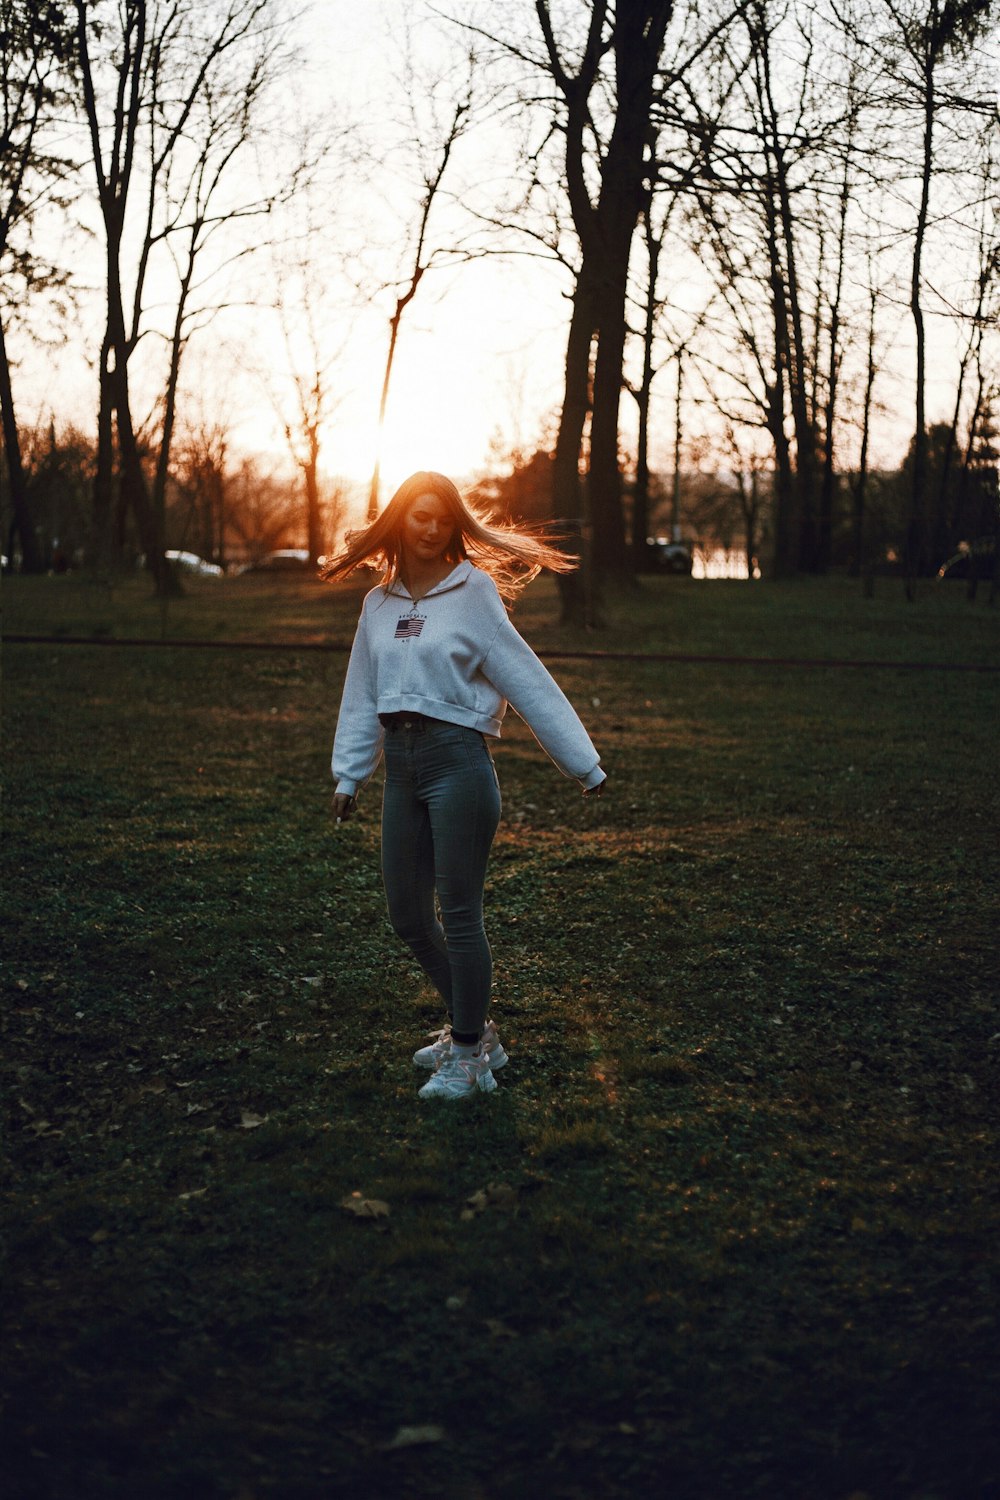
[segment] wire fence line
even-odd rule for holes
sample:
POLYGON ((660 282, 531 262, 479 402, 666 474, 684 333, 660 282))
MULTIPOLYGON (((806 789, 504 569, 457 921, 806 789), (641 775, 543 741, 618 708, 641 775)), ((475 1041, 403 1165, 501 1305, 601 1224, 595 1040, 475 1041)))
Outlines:
MULTIPOLYGON (((597 662, 676 663, 818 669, 826 668, 895 670, 925 672, 1000 673, 1000 663, 965 663, 837 658, 781 657, 679 652, 635 652, 553 648, 537 650, 537 655, 546 660, 577 660, 597 662)), ((51 635, 8 633, 1 638, 3 644, 49 646, 130 647, 134 648, 346 654, 351 650, 351 642, 330 641, 215 640, 175 638, 51 635)))

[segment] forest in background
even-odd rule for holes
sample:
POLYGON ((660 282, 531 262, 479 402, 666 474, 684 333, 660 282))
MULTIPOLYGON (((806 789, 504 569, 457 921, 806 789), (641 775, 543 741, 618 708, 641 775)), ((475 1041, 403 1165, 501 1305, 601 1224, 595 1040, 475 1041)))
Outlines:
POLYGON ((470 486, 501 513, 559 521, 584 557, 583 583, 563 590, 564 615, 587 618, 590 572, 625 579, 645 566, 647 537, 660 533, 743 553, 767 575, 896 569, 911 588, 966 546, 993 572, 997 550, 998 238, 997 10, 988 0, 872 0, 687 4, 661 0, 528 0, 408 7, 390 39, 397 73, 378 131, 335 77, 323 118, 293 119, 302 22, 277 0, 90 0, 42 5, 0 0, 3 138, 0 172, 0 385, 4 551, 26 572, 79 563, 104 571, 145 562, 161 594, 177 586, 167 551, 183 547, 226 566, 294 545, 316 558, 384 497, 375 442, 370 482, 336 478, 328 465, 349 375, 337 360, 357 308, 377 309, 385 354, 370 400, 386 424, 399 352, 430 283, 454 285, 485 261, 553 267, 564 306, 562 379, 534 432, 498 432, 470 486), (236 444, 220 380, 204 378, 209 350, 248 370, 254 317, 268 314, 284 359, 266 391, 285 457, 236 444), (19 426, 25 350, 84 343, 93 372, 94 416, 88 427, 59 411, 19 426), (101 272, 96 290, 70 247, 85 240, 101 272), (877 460, 893 434, 900 452, 890 468, 877 460))

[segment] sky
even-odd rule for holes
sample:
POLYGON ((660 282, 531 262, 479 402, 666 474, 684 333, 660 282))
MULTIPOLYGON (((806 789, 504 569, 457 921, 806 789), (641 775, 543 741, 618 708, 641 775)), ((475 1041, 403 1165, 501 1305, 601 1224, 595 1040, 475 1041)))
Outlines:
MULTIPOLYGON (((383 479, 388 490, 415 469, 433 468, 462 477, 481 467, 498 432, 506 443, 533 442, 557 408, 568 306, 561 295, 567 284, 553 268, 521 260, 514 265, 491 258, 428 273, 404 315, 396 352, 381 457, 383 479)), ((362 6, 339 0, 316 0, 301 22, 307 65, 296 81, 317 116, 331 110, 362 120, 367 135, 385 140, 387 159, 400 139, 391 117, 400 106, 393 80, 402 23, 416 9, 405 0, 370 0, 362 6)), ((364 479, 370 474, 377 441, 377 414, 395 292, 385 288, 366 305, 346 313, 331 332, 331 342, 344 341, 332 372, 339 399, 327 436, 325 462, 329 470, 364 479)), ((405 157, 399 156, 397 194, 381 192, 347 216, 346 240, 354 245, 371 281, 408 271, 410 262, 397 237, 414 221, 412 173, 405 157)), ((487 130, 479 141, 459 145, 444 188, 462 192, 482 173, 499 169, 497 133, 487 130)), ((447 240, 446 225, 457 217, 444 200, 432 219, 430 244, 447 240)), ((448 66, 432 31, 422 29, 416 43, 422 59, 441 55, 441 74, 448 66)))
MULTIPOLYGON (((331 397, 320 460, 325 472, 365 483, 375 457, 378 402, 394 293, 384 285, 406 268, 405 233, 413 218, 414 179, 393 117, 405 102, 392 79, 405 22, 419 10, 410 0, 315 0, 300 10, 293 34, 301 56, 275 100, 276 115, 289 137, 299 122, 361 121, 381 167, 330 180, 316 211, 321 221, 308 237, 308 256, 331 397), (347 289, 341 251, 366 293, 347 289)), ((385 493, 416 468, 436 468, 463 480, 484 466, 494 447, 532 449, 557 423, 571 286, 565 269, 524 256, 505 260, 492 257, 428 274, 403 318, 381 455, 385 493)), ((230 450, 262 454, 278 468, 289 464, 282 419, 289 413, 288 342, 279 317, 268 309, 279 273, 267 251, 248 261, 232 307, 192 341, 185 359, 190 409, 221 415, 229 427, 230 450)), ((92 216, 89 235, 64 246, 84 286, 70 338, 61 344, 21 340, 19 383, 21 422, 46 421, 49 410, 92 429, 96 378, 88 359, 101 343, 101 232, 92 216)), ((905 308, 901 308, 880 396, 884 404, 874 465, 899 461, 910 428, 910 335, 905 308)), ((495 123, 457 149, 447 184, 468 204, 506 177, 511 129, 495 123)), ((667 369, 653 387, 653 465, 667 471, 672 461, 674 375, 667 369)), ((138 416, 152 409, 162 367, 162 343, 152 331, 135 362, 134 386, 138 416)), ((928 409, 932 418, 945 414, 952 385, 953 357, 942 343, 929 361, 928 409)), ((431 80, 445 76, 451 59, 429 30, 421 29, 417 46, 431 80)), ((690 265, 675 269, 674 295, 698 302, 690 265)), ((444 239, 461 214, 444 202, 437 224, 444 239)), ((621 418, 626 435, 634 427, 634 405, 624 395, 621 418)), ((281 156, 280 137, 270 137, 265 151, 281 156)), ((302 358, 302 336, 291 329, 290 343, 302 358)), ((294 307, 298 293, 292 277, 286 301, 294 307)), ((707 419, 692 412, 690 431, 707 419)), ((932 338, 948 332, 932 323, 932 338)))
MULTIPOLYGON (((383 483, 388 492, 408 473, 427 466, 464 478, 483 466, 494 442, 532 446, 556 418, 568 309, 566 273, 532 259, 505 262, 492 258, 428 273, 401 323, 381 452, 383 483)), ((386 284, 410 266, 401 238, 412 219, 409 164, 400 156, 395 191, 372 193, 363 173, 352 182, 351 203, 339 202, 336 187, 318 211, 331 221, 310 236, 311 273, 319 285, 321 340, 329 360, 330 416, 324 427, 321 463, 326 473, 364 482, 371 472, 377 445, 378 405, 395 293, 386 284), (371 292, 360 298, 345 286, 330 240, 347 248, 371 292)), ((405 0, 317 0, 302 11, 294 34, 303 59, 288 78, 276 106, 285 119, 359 119, 368 138, 391 152, 400 136, 390 117, 397 104, 391 71, 396 64, 391 33, 413 7, 405 0)), ((279 467, 289 462, 281 417, 292 410, 285 326, 266 306, 275 285, 274 259, 264 250, 247 269, 247 296, 260 306, 236 305, 191 342, 184 359, 188 384, 201 388, 196 406, 224 411, 232 449, 261 453, 279 467)), ((63 249, 85 289, 66 342, 27 341, 20 350, 23 421, 46 421, 50 409, 88 429, 93 421, 96 375, 91 360, 100 343, 102 307, 100 294, 102 230, 91 211, 87 237, 72 238, 63 249)), ((160 388, 162 342, 153 334, 129 365, 138 416, 149 410, 160 388)), ((463 144, 446 184, 460 190, 485 173, 482 160, 463 144)), ((489 158, 485 172, 500 170, 497 136, 486 132, 476 150, 489 158)), ((444 234, 454 211, 443 201, 430 229, 444 234)), ((169 275, 160 300, 153 276, 150 303, 169 303, 169 275)), ((420 47, 433 61, 433 38, 421 33, 420 47)), ((292 327, 290 341, 301 357, 304 346, 292 327)), ((286 299, 293 306, 298 290, 293 276, 286 299)), ((64 233, 56 220, 50 232, 64 233)))

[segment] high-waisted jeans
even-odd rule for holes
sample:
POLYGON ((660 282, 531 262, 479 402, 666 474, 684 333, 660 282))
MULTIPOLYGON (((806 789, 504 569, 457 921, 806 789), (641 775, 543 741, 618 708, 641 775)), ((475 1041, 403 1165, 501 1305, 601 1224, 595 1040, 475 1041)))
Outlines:
POLYGON ((492 958, 483 923, 483 894, 488 855, 500 817, 501 799, 495 768, 483 736, 475 730, 426 718, 416 728, 393 728, 385 734, 385 779, 382 820, 382 871, 391 923, 444 999, 455 1031, 478 1034, 487 1018, 492 977, 492 958), (435 908, 435 893, 440 911, 440 921, 435 908))

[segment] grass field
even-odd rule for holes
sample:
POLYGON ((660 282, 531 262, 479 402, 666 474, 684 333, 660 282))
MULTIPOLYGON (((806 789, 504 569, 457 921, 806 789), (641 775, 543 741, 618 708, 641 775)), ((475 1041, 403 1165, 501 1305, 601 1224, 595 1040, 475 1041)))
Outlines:
POLYGON ((351 639, 359 591, 250 578, 197 585, 164 616, 141 584, 109 589, 74 578, 3 580, 6 630, 94 642, 4 646, 3 1055, 6 1094, 2 1474, 10 1500, 306 1500, 358 1496, 496 1500, 767 1496, 771 1500, 990 1500, 1000 1494, 997 1115, 998 688, 998 659, 997 613, 929 585, 914 606, 886 583, 872 601, 844 582, 762 586, 651 579, 635 597, 608 601, 609 629, 586 637, 555 626, 550 585, 534 585, 516 619, 538 648, 896 662, 898 668, 552 659, 611 772, 607 797, 584 801, 512 717, 496 756, 506 807, 491 866, 487 919, 496 961, 495 1014, 511 1058, 495 1094, 458 1107, 425 1105, 410 1057, 439 1010, 386 924, 379 881, 377 782, 353 824, 330 828, 329 749, 346 657, 305 647, 351 639), (164 634, 186 640, 282 640, 286 651, 103 644, 164 634))

